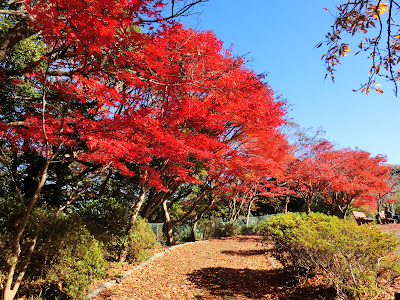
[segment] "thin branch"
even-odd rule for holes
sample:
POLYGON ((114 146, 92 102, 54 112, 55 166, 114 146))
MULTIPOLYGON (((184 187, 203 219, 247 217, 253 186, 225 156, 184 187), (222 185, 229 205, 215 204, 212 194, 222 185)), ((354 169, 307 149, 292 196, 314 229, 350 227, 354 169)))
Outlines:
POLYGON ((391 56, 392 56, 391 47, 391 41, 390 43, 391 37, 391 23, 393 4, 393 0, 390 1, 389 10, 389 14, 387 22, 388 26, 387 31, 387 43, 388 57, 389 61, 388 63, 389 65, 390 79, 394 84, 394 92, 397 97, 397 89, 398 91, 397 83, 394 77, 393 67, 392 64, 393 60, 391 56))
POLYGON ((0 14, 12 15, 21 16, 27 16, 30 14, 26 11, 24 10, 0 10, 0 14))

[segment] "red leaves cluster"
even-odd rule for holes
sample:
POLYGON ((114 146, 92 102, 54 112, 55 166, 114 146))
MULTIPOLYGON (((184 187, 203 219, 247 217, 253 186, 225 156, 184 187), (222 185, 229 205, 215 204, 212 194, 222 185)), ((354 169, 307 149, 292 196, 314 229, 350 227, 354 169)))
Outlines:
POLYGON ((10 140, 16 149, 28 143, 29 147, 41 153, 48 158, 63 149, 69 153, 66 157, 101 165, 109 164, 128 175, 141 175, 142 181, 163 190, 161 178, 163 174, 181 181, 196 181, 195 172, 196 163, 201 162, 211 178, 218 179, 223 173, 232 176, 254 171, 272 173, 279 170, 288 148, 286 141, 279 131, 284 113, 283 102, 275 101, 272 91, 262 82, 262 77, 247 69, 242 58, 233 56, 211 32, 197 32, 173 23, 163 24, 157 31, 142 33, 138 26, 145 23, 144 17, 160 18, 163 1, 119 1, 76 0, 72 1, 29 1, 26 6, 33 19, 32 24, 40 33, 49 53, 43 57, 48 67, 44 69, 36 65, 23 80, 15 83, 16 85, 28 82, 36 86, 42 97, 34 104, 36 108, 32 112, 24 114, 24 127, 6 126, 2 136, 10 140), (139 167, 132 171, 131 164, 139 167))
POLYGON ((388 184, 389 173, 392 167, 385 165, 386 158, 382 156, 371 157, 370 153, 360 150, 352 150, 347 148, 338 150, 334 150, 332 146, 325 141, 323 145, 319 144, 313 147, 311 152, 299 159, 295 160, 290 163, 286 177, 285 177, 290 187, 294 190, 303 198, 310 203, 318 196, 323 196, 325 201, 341 211, 342 213, 346 211, 350 204, 361 206, 373 206, 376 199, 376 195, 386 193, 390 188, 388 184))
POLYGON ((99 54, 105 51, 129 45, 128 42, 133 43, 133 41, 128 41, 124 36, 128 34, 131 39, 135 35, 137 40, 140 34, 132 30, 133 26, 143 24, 143 18, 150 18, 154 19, 161 18, 160 13, 165 4, 161 1, 157 0, 136 0, 132 1, 122 0, 109 0, 105 1, 89 0, 73 0, 41 1, 26 1, 25 6, 33 20, 32 25, 39 31, 41 31, 46 42, 49 46, 54 47, 74 45, 78 53, 88 52, 92 54, 99 54))

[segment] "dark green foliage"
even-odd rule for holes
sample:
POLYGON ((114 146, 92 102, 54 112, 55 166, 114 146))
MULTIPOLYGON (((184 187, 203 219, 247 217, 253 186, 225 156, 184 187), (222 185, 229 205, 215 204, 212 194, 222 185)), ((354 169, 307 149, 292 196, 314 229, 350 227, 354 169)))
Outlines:
POLYGON ((149 257, 149 249, 153 248, 156 244, 156 237, 152 230, 150 225, 143 218, 138 217, 131 230, 130 237, 127 236, 127 228, 130 215, 130 208, 132 203, 128 200, 111 198, 112 197, 93 200, 87 203, 82 207, 77 212, 82 220, 84 221, 92 235, 104 245, 106 260, 117 260, 124 245, 129 242, 130 244, 127 256, 128 261, 134 262, 141 261, 149 257))
POLYGON ((7 260, 9 257, 11 253, 10 252, 8 248, 7 250, 6 244, 5 242, 7 238, 6 234, 2 233, 0 233, 0 254, 1 252, 0 259, 0 294, 2 291, 1 287, 3 286, 3 283, 6 278, 6 272, 5 268, 7 260))
POLYGON ((105 273, 105 261, 103 257, 103 251, 98 242, 89 232, 83 224, 66 217, 60 217, 52 222, 47 224, 42 233, 41 237, 41 241, 35 253, 35 257, 32 261, 32 265, 30 277, 33 279, 41 279, 46 282, 40 287, 48 299, 53 299, 57 296, 67 299, 83 299, 87 291, 88 286, 96 279, 101 278, 105 273))
POLYGON ((225 226, 224 225, 220 218, 212 217, 206 219, 202 219, 199 223, 198 230, 201 234, 201 238, 205 239, 219 237, 224 237, 225 235, 224 230, 223 230, 225 226))
POLYGON ((201 237, 205 239, 209 238, 213 238, 226 237, 235 235, 240 234, 243 226, 237 220, 232 224, 226 223, 228 222, 223 222, 221 218, 211 217, 208 219, 202 219, 199 223, 198 230, 201 234, 201 237))
POLYGON ((79 209, 77 213, 85 222, 91 234, 104 245, 106 260, 117 260, 123 245, 124 241, 126 241, 126 230, 129 218, 130 206, 129 202, 112 198, 100 198, 89 202, 79 209))
POLYGON ((383 275, 387 276, 399 271, 398 264, 392 262, 398 259, 391 255, 397 248, 398 243, 397 239, 383 232, 373 226, 359 226, 354 222, 344 220, 318 213, 307 215, 303 213, 296 213, 287 215, 280 215, 271 218, 261 226, 261 232, 267 238, 271 238, 275 243, 275 254, 285 267, 294 269, 300 274, 314 274, 321 273, 330 279, 339 296, 345 299, 361 298, 366 299, 373 299, 379 292, 378 284, 382 279, 383 275))

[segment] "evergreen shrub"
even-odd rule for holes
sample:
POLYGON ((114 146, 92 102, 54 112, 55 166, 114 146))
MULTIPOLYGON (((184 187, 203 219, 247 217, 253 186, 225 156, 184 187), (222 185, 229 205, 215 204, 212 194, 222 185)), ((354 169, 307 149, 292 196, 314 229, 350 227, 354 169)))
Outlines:
POLYGON ((224 225, 222 221, 218 218, 213 216, 210 217, 201 219, 198 226, 198 232, 199 232, 202 239, 206 239, 218 237, 223 237, 224 235, 223 228, 224 230, 224 225))
POLYGON ((295 270, 299 274, 304 275, 323 274, 330 280, 332 285, 336 290, 338 296, 344 299, 373 299, 379 294, 382 281, 388 279, 387 276, 395 276, 399 271, 398 257, 393 255, 399 245, 397 239, 381 231, 375 226, 359 226, 354 222, 348 221, 318 213, 312 213, 307 216, 304 212, 285 215, 278 215, 271 218, 260 226, 260 231, 268 241, 272 239, 275 245, 274 255, 286 268, 295 270))
POLYGON ((101 278, 105 273, 105 268, 106 262, 103 257, 103 249, 97 240, 93 237, 82 223, 67 217, 59 217, 44 228, 38 248, 33 259, 33 264, 37 266, 32 270, 31 278, 36 278, 43 282, 41 285, 41 294, 44 294, 46 299, 53 299, 61 297, 67 299, 83 299, 87 292, 90 284, 95 280, 101 278), (41 271, 37 265, 41 262, 43 263, 41 271))
POLYGON ((220 218, 211 217, 208 219, 202 219, 199 223, 198 229, 204 239, 213 238, 227 237, 236 235, 241 233, 242 228, 238 221, 236 221, 232 224, 222 222, 220 218))
POLYGON ((146 220, 139 216, 138 216, 129 234, 130 234, 129 241, 130 241, 127 256, 128 261, 134 262, 140 262, 145 260, 149 258, 151 254, 149 250, 153 248, 157 245, 157 241, 156 236, 151 228, 150 224, 146 220))
POLYGON ((77 211, 80 219, 83 220, 87 228, 96 239, 101 242, 105 251, 104 255, 107 261, 117 261, 123 245, 127 242, 126 229, 128 223, 131 204, 128 202, 110 197, 111 198, 101 198, 91 201, 77 211))

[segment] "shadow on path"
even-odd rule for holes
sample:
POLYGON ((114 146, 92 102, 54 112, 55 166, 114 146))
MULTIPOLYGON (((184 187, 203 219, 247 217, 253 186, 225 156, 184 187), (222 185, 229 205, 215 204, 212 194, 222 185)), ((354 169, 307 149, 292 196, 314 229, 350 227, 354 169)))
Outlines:
POLYGON ((288 274, 282 271, 276 270, 269 271, 265 270, 239 269, 217 267, 213 268, 204 268, 189 274, 189 279, 201 289, 208 290, 211 295, 225 299, 236 299, 236 296, 244 296, 250 299, 261 299, 266 295, 270 295, 270 299, 334 299, 334 291, 324 287, 300 288, 296 286, 297 282, 288 274))
POLYGON ((266 250, 240 250, 234 251, 226 250, 222 250, 221 253, 224 254, 236 256, 247 256, 264 255, 266 252, 266 250))
POLYGON ((259 243, 260 241, 260 237, 257 235, 245 235, 243 236, 239 236, 235 237, 238 242, 252 242, 259 243))

